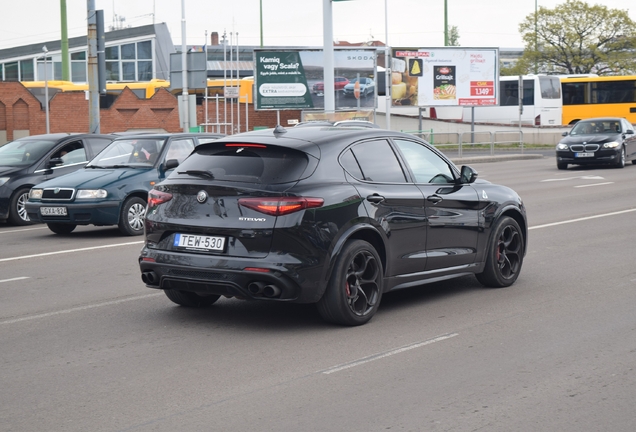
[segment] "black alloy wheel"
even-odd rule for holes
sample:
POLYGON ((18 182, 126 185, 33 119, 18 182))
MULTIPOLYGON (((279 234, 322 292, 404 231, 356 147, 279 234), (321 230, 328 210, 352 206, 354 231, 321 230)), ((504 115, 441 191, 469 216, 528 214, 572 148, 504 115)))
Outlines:
POLYGON ((333 272, 324 295, 318 303, 318 311, 325 320, 337 324, 353 326, 364 324, 370 320, 378 309, 382 295, 383 283, 383 270, 381 261, 376 251, 368 242, 361 240, 354 240, 346 243, 336 261, 333 272))
POLYGON ((28 195, 31 188, 22 188, 17 190, 11 199, 10 207, 9 212, 9 220, 12 224, 21 226, 26 225, 33 224, 28 216, 26 209, 26 203, 28 200, 28 195))
POLYGON ((488 247, 485 267, 483 272, 475 275, 479 282, 486 286, 498 288, 503 287, 508 287, 514 283, 519 275, 523 263, 524 245, 524 240, 518 223, 511 217, 505 216, 500 218, 493 229, 491 240, 488 247))
POLYGON ((615 165, 616 168, 624 168, 626 163, 626 156, 625 149, 622 145, 621 147, 620 154, 617 161, 615 165))

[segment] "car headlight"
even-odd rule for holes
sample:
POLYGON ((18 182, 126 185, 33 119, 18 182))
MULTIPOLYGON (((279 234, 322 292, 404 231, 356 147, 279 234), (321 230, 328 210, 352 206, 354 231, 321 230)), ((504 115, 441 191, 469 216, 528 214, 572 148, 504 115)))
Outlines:
POLYGON ((40 200, 42 198, 43 190, 44 189, 40 189, 33 188, 29 191, 29 195, 28 198, 31 199, 36 199, 40 200))
POLYGON ((102 189, 98 189, 96 190, 78 190, 77 193, 76 198, 79 199, 102 199, 107 197, 107 191, 102 189))
POLYGON ((0 177, 0 186, 4 185, 7 181, 9 181, 10 178, 8 177, 0 177))
POLYGON ((559 143, 556 147, 557 150, 568 150, 569 148, 569 146, 567 144, 559 143))
POLYGON ((603 144, 603 148, 616 148, 620 146, 621 144, 618 142, 608 142, 603 144))

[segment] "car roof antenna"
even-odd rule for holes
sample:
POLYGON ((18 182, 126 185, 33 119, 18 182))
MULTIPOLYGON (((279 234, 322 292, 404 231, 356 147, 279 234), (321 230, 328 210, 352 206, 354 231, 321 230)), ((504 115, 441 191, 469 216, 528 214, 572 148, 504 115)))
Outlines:
POLYGON ((274 131, 273 131, 275 135, 278 134, 283 134, 287 132, 287 129, 282 126, 279 123, 274 129, 274 131))

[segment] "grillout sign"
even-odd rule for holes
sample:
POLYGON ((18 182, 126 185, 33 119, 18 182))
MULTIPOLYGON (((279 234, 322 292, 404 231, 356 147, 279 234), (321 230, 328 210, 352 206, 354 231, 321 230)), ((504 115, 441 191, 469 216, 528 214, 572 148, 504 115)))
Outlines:
POLYGON ((392 52, 392 65, 391 83, 392 85, 392 106, 489 106, 498 105, 498 72, 499 56, 497 48, 394 48, 392 52))

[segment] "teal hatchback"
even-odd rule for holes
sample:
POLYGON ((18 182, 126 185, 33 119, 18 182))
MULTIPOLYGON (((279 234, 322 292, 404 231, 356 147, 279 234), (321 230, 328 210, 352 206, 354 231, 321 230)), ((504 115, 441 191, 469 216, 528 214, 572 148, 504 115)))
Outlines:
POLYGON ((25 206, 30 220, 46 223, 50 230, 58 234, 69 234, 79 225, 93 225, 100 226, 117 225, 122 233, 130 236, 143 234, 148 192, 190 154, 197 145, 214 141, 224 135, 221 134, 147 134, 121 137, 115 140, 86 165, 83 169, 36 185, 29 191, 29 199, 25 206))

